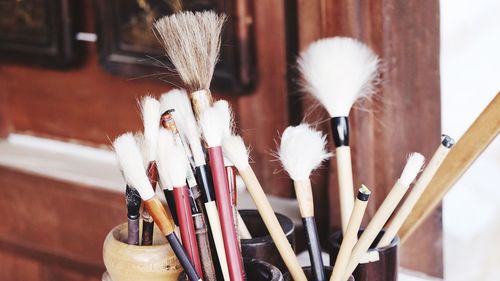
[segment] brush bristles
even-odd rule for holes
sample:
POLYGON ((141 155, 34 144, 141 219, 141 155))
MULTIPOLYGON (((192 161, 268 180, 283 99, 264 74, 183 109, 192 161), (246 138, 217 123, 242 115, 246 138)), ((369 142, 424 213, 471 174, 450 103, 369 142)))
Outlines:
POLYGON ((137 147, 138 147, 142 157, 144 167, 147 167, 149 162, 147 158, 147 150, 145 141, 144 136, 142 132, 135 132, 134 135, 134 139, 136 143, 137 147))
MULTIPOLYGON (((176 142, 174 135, 172 132, 165 129, 161 129, 159 135, 159 156, 158 156, 162 170, 167 181, 170 180, 172 185, 175 187, 182 187, 186 185, 186 177, 187 173, 188 163, 187 157, 181 144, 176 142)), ((168 187, 168 182, 166 184, 168 187)))
POLYGON ((154 192, 145 171, 141 154, 134 139, 133 133, 126 133, 116 138, 113 143, 113 147, 120 167, 126 182, 129 185, 137 190, 143 200, 148 200, 154 197, 154 192))
POLYGON ((224 132, 223 122, 224 118, 220 110, 214 107, 210 107, 205 110, 200 117, 199 124, 202 130, 203 135, 206 142, 209 147, 214 147, 221 146, 221 144, 224 132))
POLYGON ((172 190, 173 186, 171 179, 170 179, 167 165, 167 161, 166 157, 168 149, 166 148, 168 144, 169 143, 166 143, 164 139, 164 135, 165 129, 160 129, 158 140, 158 146, 157 165, 159 177, 159 181, 162 188, 163 189, 165 189, 172 190))
POLYGON ((239 170, 246 170, 249 166, 249 160, 248 151, 243 140, 240 136, 235 135, 224 138, 222 144, 224 156, 228 158, 236 167, 239 170))
POLYGON ((312 171, 320 166, 323 161, 332 155, 326 151, 326 136, 320 132, 313 129, 308 124, 302 124, 295 127, 291 126, 285 129, 281 138, 281 143, 278 152, 279 158, 283 167, 294 181, 298 181, 308 179, 312 171))
POLYGON ((232 135, 234 135, 234 116, 229 104, 226 100, 219 100, 213 103, 213 107, 218 109, 221 114, 222 120, 223 133, 223 137, 228 137, 232 135))
POLYGON ((155 160, 157 152, 157 145, 159 126, 161 116, 160 109, 160 105, 159 101, 154 98, 149 96, 146 96, 141 99, 141 111, 143 122, 144 130, 145 150, 146 160, 151 161, 155 160))
POLYGON ((369 96, 374 90, 374 82, 378 76, 379 59, 375 53, 366 45, 352 38, 336 37, 319 40, 313 43, 305 50, 301 54, 298 60, 298 66, 306 83, 305 88, 311 94, 325 107, 331 117, 348 116, 352 106, 359 99, 369 96))
POLYGON ((162 95, 160 99, 161 108, 161 112, 171 109, 176 109, 172 114, 179 131, 185 138, 189 144, 193 155, 194 161, 196 166, 206 165, 205 157, 201 142, 201 134, 197 125, 188 95, 184 89, 174 89, 162 95))
POLYGON ((414 152, 409 155, 407 162, 405 166, 399 179, 400 182, 405 185, 408 186, 413 182, 424 164, 425 159, 423 155, 419 153, 414 152))
POLYGON ((212 11, 196 12, 183 11, 185 12, 177 13, 162 18, 155 23, 154 26, 161 39, 163 46, 169 59, 175 67, 181 78, 188 88, 192 91, 204 89, 209 89, 220 48, 222 27, 226 19, 226 15, 219 15, 212 11))

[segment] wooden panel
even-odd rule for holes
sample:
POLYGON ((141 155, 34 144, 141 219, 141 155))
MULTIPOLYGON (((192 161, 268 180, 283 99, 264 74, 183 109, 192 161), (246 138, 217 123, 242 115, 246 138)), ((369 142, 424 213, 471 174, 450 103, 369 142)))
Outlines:
MULTIPOLYGON (((414 151, 422 152, 426 157, 431 157, 432 153, 439 143, 440 128, 439 63, 439 7, 436 1, 414 1, 407 2, 393 1, 312 1, 298 0, 300 48, 304 48, 315 39, 332 36, 349 36, 357 38, 371 46, 382 58, 384 65, 383 82, 377 95, 369 102, 363 105, 368 111, 353 110, 350 117, 352 129, 351 140, 355 186, 365 183, 375 191, 368 209, 368 218, 372 216, 399 175, 408 153, 414 151)), ((422 271, 435 276, 442 276, 441 216, 438 211, 412 240, 405 244, 401 252, 403 266, 422 271)), ((329 174, 330 206, 330 224, 334 230, 340 226, 336 172, 336 164, 332 161, 329 174)))

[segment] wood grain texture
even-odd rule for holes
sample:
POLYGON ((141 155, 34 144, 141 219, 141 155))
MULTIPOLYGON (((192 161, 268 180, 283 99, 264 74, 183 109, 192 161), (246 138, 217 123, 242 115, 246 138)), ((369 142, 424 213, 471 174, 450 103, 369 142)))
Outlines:
MULTIPOLYGON (((299 40, 302 49, 315 39, 333 36, 349 36, 357 38, 370 46, 382 58, 384 65, 381 85, 377 95, 362 105, 361 110, 353 110, 350 115, 354 186, 357 187, 364 183, 373 188, 374 192, 367 210, 366 222, 374 213, 385 197, 401 170, 409 152, 418 151, 429 158, 439 142, 440 130, 439 47, 439 3, 435 1, 419 1, 401 2, 396 0, 356 1, 339 0, 331 1, 312 1, 298 0, 299 40)), ((423 227, 424 231, 416 234, 413 240, 407 243, 402 250, 402 265, 409 268, 422 271, 435 276, 442 276, 441 216, 438 210, 423 227)), ((332 230, 340 228, 340 217, 338 205, 338 197, 335 161, 330 161, 328 185, 330 213, 329 217, 332 230)))

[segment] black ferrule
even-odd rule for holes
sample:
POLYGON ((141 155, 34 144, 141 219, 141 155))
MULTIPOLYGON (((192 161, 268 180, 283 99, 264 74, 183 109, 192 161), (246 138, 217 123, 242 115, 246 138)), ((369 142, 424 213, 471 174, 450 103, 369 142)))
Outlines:
POLYGON ((331 126, 334 143, 336 147, 345 146, 349 146, 349 128, 348 117, 343 116, 341 117, 335 117, 331 118, 331 126))
POLYGON ((193 265, 184 249, 181 244, 175 233, 171 233, 167 235, 166 236, 166 237, 172 249, 176 255, 178 259, 190 281, 196 281, 200 280, 200 278, 197 273, 196 270, 193 265))
POLYGON ((202 165, 195 168, 195 176, 199 186, 201 190, 202 196, 205 203, 214 201, 215 199, 213 184, 211 173, 208 165, 202 165))
POLYGON ((167 204, 175 224, 178 225, 178 219, 174 197, 173 190, 164 189, 164 193, 167 204))
POLYGON ((441 144, 447 148, 451 148, 455 143, 455 140, 449 136, 444 134, 442 134, 442 140, 441 144))
POLYGON ((147 246, 149 246, 153 244, 153 238, 154 222, 148 222, 143 220, 142 231, 142 245, 147 246))
POLYGON ((136 219, 140 217, 140 208, 142 200, 137 190, 134 188, 127 185, 126 187, 125 196, 127 208, 127 217, 130 219, 136 219))
POLYGON ((323 263, 321 252, 321 246, 317 229, 314 217, 306 217, 302 219, 303 223, 305 232, 311 264, 311 268, 313 276, 312 280, 325 281, 326 279, 324 272, 323 263))
POLYGON ((370 193, 366 193, 359 191, 357 197, 359 200, 364 201, 368 201, 369 197, 370 197, 370 193))

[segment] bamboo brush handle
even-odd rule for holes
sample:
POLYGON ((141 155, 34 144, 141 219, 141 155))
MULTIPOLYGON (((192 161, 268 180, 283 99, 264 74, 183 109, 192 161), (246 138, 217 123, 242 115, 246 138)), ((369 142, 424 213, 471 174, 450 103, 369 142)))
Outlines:
POLYGON ((294 281, 307 281, 307 279, 290 244, 287 239, 269 202, 258 180, 250 166, 246 170, 239 170, 240 175, 243 179, 248 190, 258 210, 260 215, 276 246, 294 281))
POLYGON ((448 191, 498 134, 500 129, 500 92, 494 98, 454 146, 444 161, 431 181, 428 187, 401 228, 399 232, 402 242, 406 241, 411 234, 429 215, 436 207, 448 191))
POLYGON ((338 178, 339 190, 340 205, 341 217, 341 221, 343 233, 345 233, 349 219, 350 218, 354 203, 354 191, 352 170, 351 153, 349 146, 341 146, 336 148, 336 157, 338 178))
POLYGON ((342 281, 342 276, 344 275, 344 271, 349 261, 352 250, 358 239, 357 238, 358 233, 367 205, 367 201, 357 199, 355 202, 353 211, 350 218, 346 231, 343 237, 342 241, 331 276, 329 280, 332 281, 342 281))
POLYGON ((221 228, 220 221, 217 209, 216 202, 212 201, 205 203, 205 207, 208 219, 214 242, 216 249, 217 255, 221 268, 223 275, 224 281, 230 281, 229 271, 226 259, 226 255, 224 247, 224 243, 221 228))
POLYGON ((238 228, 239 235, 241 239, 252 239, 252 238, 251 234, 246 225, 239 212, 237 212, 238 228))

